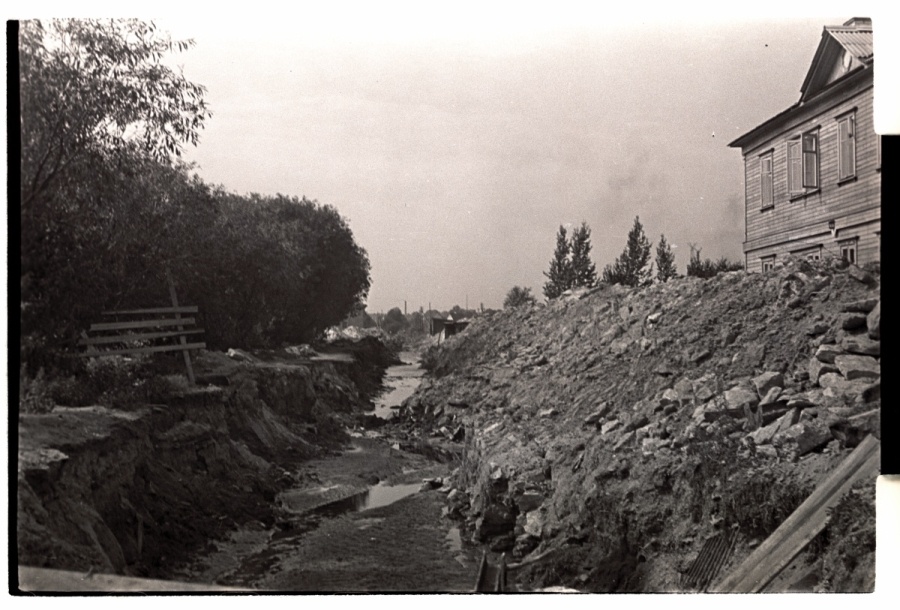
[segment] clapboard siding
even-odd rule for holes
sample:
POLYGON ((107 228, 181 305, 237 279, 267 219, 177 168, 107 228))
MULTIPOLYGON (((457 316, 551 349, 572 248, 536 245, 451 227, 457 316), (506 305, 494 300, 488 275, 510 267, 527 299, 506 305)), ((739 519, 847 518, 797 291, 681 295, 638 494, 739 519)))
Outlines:
POLYGON ((798 109, 795 123, 780 124, 770 139, 757 141, 750 150, 744 150, 746 207, 746 240, 744 244, 745 260, 748 270, 761 270, 761 258, 773 255, 780 258, 805 247, 823 246, 825 255, 839 251, 838 242, 854 237, 859 239, 858 254, 860 264, 880 259, 880 240, 876 233, 880 231, 881 174, 877 164, 877 136, 874 130, 873 113, 873 91, 870 72, 866 83, 853 89, 844 100, 818 100, 816 106, 822 109, 816 114, 811 113, 809 107, 798 109), (788 182, 788 142, 813 129, 819 130, 819 190, 791 199, 788 182), (838 156, 838 119, 849 112, 855 113, 856 165, 855 178, 841 183, 839 179, 838 156), (773 205, 762 208, 761 158, 770 153, 773 157, 773 205), (835 220, 836 232, 833 237, 827 225, 831 220, 835 220))
POLYGON ((878 219, 846 230, 842 235, 839 231, 837 238, 833 238, 828 230, 788 241, 783 241, 770 245, 761 247, 745 253, 745 263, 748 271, 762 271, 762 259, 775 255, 776 265, 783 261, 785 257, 811 248, 822 247, 821 254, 822 258, 840 258, 840 242, 849 239, 858 238, 857 254, 860 264, 880 260, 880 241, 881 221, 878 219))

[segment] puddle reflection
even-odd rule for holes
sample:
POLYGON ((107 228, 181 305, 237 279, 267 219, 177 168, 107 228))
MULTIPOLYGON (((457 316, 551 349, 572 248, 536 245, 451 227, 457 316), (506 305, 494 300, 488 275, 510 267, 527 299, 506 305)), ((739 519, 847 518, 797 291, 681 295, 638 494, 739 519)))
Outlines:
POLYGON ((334 517, 351 512, 359 512, 388 505, 417 492, 422 485, 419 483, 390 486, 380 483, 362 492, 322 506, 312 511, 316 514, 329 517, 334 517))

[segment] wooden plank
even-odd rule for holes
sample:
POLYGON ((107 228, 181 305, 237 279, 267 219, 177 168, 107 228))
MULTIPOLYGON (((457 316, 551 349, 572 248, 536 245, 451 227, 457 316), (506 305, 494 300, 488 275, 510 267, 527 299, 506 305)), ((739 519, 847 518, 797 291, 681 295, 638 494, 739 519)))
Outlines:
POLYGON ((487 551, 483 551, 483 553, 475 585, 475 592, 487 592, 488 561, 487 558, 487 551))
POLYGON ((507 574, 506 553, 502 553, 499 563, 497 571, 494 589, 495 592, 505 592, 507 587, 507 574))
POLYGON ((159 319, 136 321, 92 324, 90 329, 92 332, 99 331, 104 331, 121 330, 143 328, 151 328, 167 326, 178 326, 191 325, 195 323, 195 318, 185 318, 181 319, 159 319))
POLYGON ((132 355, 147 353, 152 353, 181 351, 195 349, 205 349, 206 345, 204 341, 199 343, 179 344, 172 345, 154 346, 130 349, 126 348, 103 351, 90 350, 80 355, 83 357, 92 357, 129 354, 132 355))
POLYGON ((199 309, 198 306, 180 306, 178 307, 172 307, 152 308, 128 310, 106 311, 101 313, 103 315, 150 315, 163 314, 186 313, 198 313, 199 309))
POLYGON ((850 490, 857 482, 868 476, 872 478, 873 484, 878 472, 880 459, 877 453, 869 457, 860 469, 856 471, 837 489, 829 502, 818 509, 810 518, 807 525, 790 534, 780 546, 779 550, 765 562, 757 567, 743 579, 737 592, 746 592, 755 593, 759 592, 768 584, 808 546, 817 535, 827 526, 829 519, 828 510, 834 506, 846 492, 850 490))
POLYGON ((733 572, 714 588, 714 592, 757 592, 772 580, 827 524, 827 511, 856 483, 866 477, 878 474, 880 442, 870 435, 843 461, 790 516, 733 572))
MULTIPOLYGON (((175 285, 169 269, 166 270, 167 281, 170 293, 171 302, 174 309, 179 307, 175 285)), ((190 356, 189 351, 183 350, 183 355, 188 377, 191 384, 196 384, 190 356)), ((186 345, 186 338, 182 336, 179 341, 182 345, 186 345)), ((180 313, 175 313, 176 320, 181 318, 180 313)), ((178 330, 182 330, 183 326, 177 326, 178 330)))
POLYGON ((134 333, 128 334, 107 336, 85 337, 79 340, 78 345, 84 345, 109 344, 114 343, 138 341, 180 336, 185 335, 201 334, 205 332, 204 329, 190 329, 186 330, 165 331, 142 333, 134 333))
POLYGON ((106 594, 114 593, 205 592, 209 593, 235 591, 245 591, 252 592, 255 590, 221 586, 210 583, 191 583, 175 581, 156 580, 136 577, 88 572, 78 572, 26 566, 18 566, 18 589, 24 592, 48 593, 53 592, 98 592, 106 594))
POLYGON ((814 529, 816 534, 824 528, 826 508, 839 500, 841 495, 858 479, 857 475, 869 471, 864 466, 875 456, 873 463, 877 466, 877 441, 869 437, 851 454, 778 529, 727 578, 715 590, 719 592, 751 592, 766 585, 790 560, 784 561, 785 555, 790 554, 792 558, 797 553, 788 553, 786 549, 804 538, 812 539, 815 534, 809 535, 814 529))

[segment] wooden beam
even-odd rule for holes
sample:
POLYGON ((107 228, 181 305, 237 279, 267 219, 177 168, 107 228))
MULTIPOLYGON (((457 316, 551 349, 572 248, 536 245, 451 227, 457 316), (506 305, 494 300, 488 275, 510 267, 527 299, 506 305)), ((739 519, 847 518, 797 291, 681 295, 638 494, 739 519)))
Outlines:
POLYGON ((150 315, 163 314, 186 313, 194 314, 199 312, 198 306, 181 306, 177 307, 150 308, 129 310, 107 311, 102 312, 102 315, 150 315))
POLYGON ((735 570, 713 589, 714 592, 731 593, 743 593, 759 592, 813 540, 827 526, 828 512, 854 484, 869 477, 873 479, 877 476, 880 462, 879 454, 880 442, 869 434, 862 442, 770 536, 735 570))
POLYGON ((183 335, 203 334, 205 329, 189 329, 187 330, 164 331, 143 333, 133 333, 129 334, 89 337, 84 337, 78 341, 78 345, 90 345, 120 343, 172 337, 177 337, 183 335))
POLYGON ((195 323, 195 318, 185 318, 181 319, 162 319, 122 322, 91 324, 91 332, 100 331, 124 330, 128 329, 151 328, 170 326, 178 326, 191 325, 195 323))
POLYGON ((128 349, 128 348, 108 350, 104 351, 90 350, 80 355, 82 357, 94 357, 114 355, 122 355, 126 354, 133 355, 147 353, 182 351, 194 349, 205 349, 206 345, 204 341, 197 343, 191 343, 171 345, 154 346, 128 349))
MULTIPOLYGON (((178 309, 179 305, 175 285, 173 279, 169 270, 167 268, 166 273, 172 306, 174 309, 178 309)), ((188 379, 192 385, 196 383, 189 351, 186 349, 182 352, 187 372, 188 379)), ((183 347, 186 343, 186 338, 182 336, 178 339, 183 347)), ((174 313, 176 319, 181 319, 181 313, 174 313)), ((183 329, 183 325, 177 325, 178 331, 183 329)))
POLYGON ((488 592, 487 586, 488 568, 487 550, 483 551, 483 553, 475 585, 475 592, 488 592))

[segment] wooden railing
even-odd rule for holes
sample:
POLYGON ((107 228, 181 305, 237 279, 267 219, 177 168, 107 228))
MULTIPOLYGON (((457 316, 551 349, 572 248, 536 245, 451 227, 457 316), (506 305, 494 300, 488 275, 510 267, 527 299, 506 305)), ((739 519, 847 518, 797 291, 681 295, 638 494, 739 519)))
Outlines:
POLYGON ((193 317, 182 317, 183 314, 199 314, 198 306, 179 306, 174 284, 169 275, 168 282, 172 307, 166 307, 111 311, 101 312, 105 316, 115 317, 116 321, 91 324, 89 333, 83 333, 79 344, 87 347, 82 357, 92 357, 114 355, 133 355, 151 353, 182 351, 189 381, 195 384, 195 379, 189 351, 206 348, 205 342, 188 342, 187 337, 203 334, 205 330, 194 327, 197 320, 193 317))

